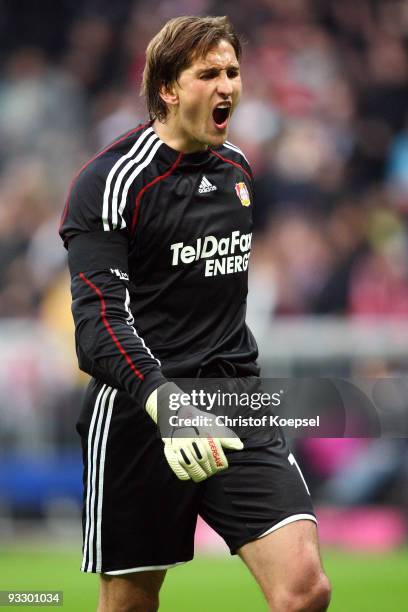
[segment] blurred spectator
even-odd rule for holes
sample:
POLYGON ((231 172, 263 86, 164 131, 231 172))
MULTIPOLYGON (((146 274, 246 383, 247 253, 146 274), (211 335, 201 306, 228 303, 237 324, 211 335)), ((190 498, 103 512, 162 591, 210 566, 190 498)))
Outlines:
POLYGON ((81 139, 85 118, 83 93, 71 76, 50 64, 42 52, 36 48, 22 48, 12 52, 5 62, 3 77, 0 81, 0 168, 9 158, 31 155, 38 155, 56 168, 63 168, 70 160, 77 141, 81 139))

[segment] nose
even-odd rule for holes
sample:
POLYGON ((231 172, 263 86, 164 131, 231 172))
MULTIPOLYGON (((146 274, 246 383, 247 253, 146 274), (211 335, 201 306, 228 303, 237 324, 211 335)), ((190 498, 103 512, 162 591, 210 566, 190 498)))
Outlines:
POLYGON ((227 73, 223 71, 224 72, 221 72, 217 81, 217 90, 220 95, 226 96, 230 96, 233 92, 233 87, 232 80, 228 77, 227 73))

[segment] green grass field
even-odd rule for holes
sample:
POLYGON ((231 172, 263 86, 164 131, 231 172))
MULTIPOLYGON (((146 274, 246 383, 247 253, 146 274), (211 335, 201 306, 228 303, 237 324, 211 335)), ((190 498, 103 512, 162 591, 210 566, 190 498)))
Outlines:
MULTIPOLYGON (((199 556, 194 562, 170 570, 161 595, 160 612, 254 612, 267 610, 262 597, 248 572, 238 558, 210 557, 199 556)), ((324 564, 333 586, 332 612, 406 612, 408 608, 408 550, 380 556, 352 554, 330 551, 323 552, 324 564)), ((90 575, 84 575, 77 570, 80 562, 78 554, 70 552, 53 553, 39 549, 0 549, 0 590, 64 590, 63 611, 68 612, 92 612, 96 606, 97 577, 90 575)), ((52 610, 57 608, 46 606, 42 610, 52 610)))

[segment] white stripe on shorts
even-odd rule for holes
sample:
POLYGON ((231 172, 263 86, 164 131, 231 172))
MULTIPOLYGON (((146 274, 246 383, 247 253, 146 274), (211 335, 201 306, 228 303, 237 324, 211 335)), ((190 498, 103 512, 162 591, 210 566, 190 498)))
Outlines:
MULTIPOLYGON (((93 552, 94 544, 95 522, 96 524, 96 530, 101 527, 101 521, 103 489, 103 475, 105 460, 107 438, 114 400, 117 390, 104 384, 101 389, 97 397, 94 408, 88 436, 88 447, 87 456, 88 460, 87 489, 86 505, 85 506, 86 522, 84 538, 84 544, 83 559, 81 570, 86 572, 93 571, 94 556, 93 552), (104 418, 106 401, 110 395, 107 417, 102 432, 102 423, 104 418), (99 464, 99 468, 98 489, 97 490, 96 476, 99 464), (99 449, 101 438, 102 440, 101 448, 99 449), (93 441, 92 439, 95 430, 95 436, 93 441)), ((101 543, 99 534, 99 550, 98 547, 98 530, 97 533, 97 544, 96 553, 97 557, 96 562, 101 565, 101 543)))
POLYGON ((100 454, 99 468, 98 501, 96 523, 96 572, 100 572, 102 567, 102 546, 101 542, 102 538, 101 532, 102 522, 102 508, 103 498, 104 476, 104 472, 107 440, 112 414, 114 400, 118 391, 115 388, 110 396, 107 417, 105 423, 100 454))
POLYGON ((92 447, 91 443, 96 419, 99 409, 99 405, 102 394, 106 391, 106 386, 104 383, 98 395, 95 403, 91 421, 88 436, 87 461, 87 487, 85 507, 85 512, 86 520, 84 534, 83 562, 81 567, 81 571, 85 571, 85 567, 88 550, 89 533, 90 525, 90 516, 91 482, 91 472, 92 464, 91 460, 92 454, 92 447))
POLYGON ((119 575, 139 572, 146 571, 151 571, 168 569, 185 563, 188 561, 180 561, 182 562, 177 562, 170 564, 165 565, 149 566, 144 566, 121 570, 116 570, 104 572, 105 574, 110 575, 119 575))
POLYGON ((301 520, 309 520, 315 522, 317 525, 317 520, 314 515, 308 514, 295 514, 284 519, 260 535, 258 539, 263 537, 271 533, 288 524, 301 520))

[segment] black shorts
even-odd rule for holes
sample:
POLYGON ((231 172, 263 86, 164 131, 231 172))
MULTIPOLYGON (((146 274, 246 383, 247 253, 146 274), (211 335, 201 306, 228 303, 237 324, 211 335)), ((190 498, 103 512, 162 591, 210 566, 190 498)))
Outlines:
POLYGON ((233 554, 243 545, 291 522, 302 519, 316 520, 308 489, 299 468, 283 437, 279 434, 272 439, 252 443, 246 439, 243 451, 227 451, 230 468, 198 484, 178 480, 167 464, 163 451, 163 443, 157 434, 157 427, 146 413, 130 401, 129 395, 93 380, 88 388, 77 428, 82 440, 84 466, 83 555, 82 571, 121 574, 144 570, 165 569, 193 558, 196 521, 198 514, 224 539, 233 554))

